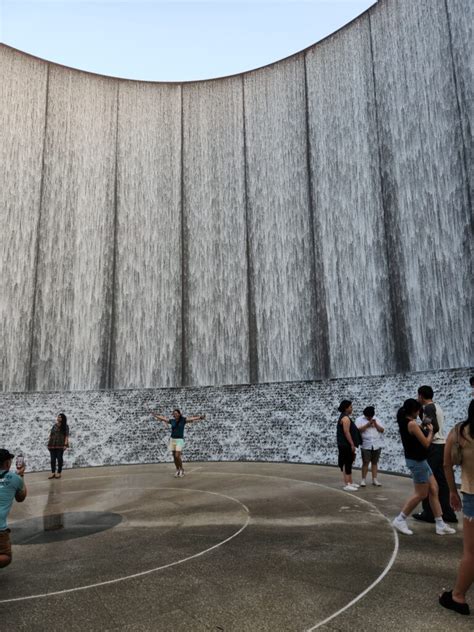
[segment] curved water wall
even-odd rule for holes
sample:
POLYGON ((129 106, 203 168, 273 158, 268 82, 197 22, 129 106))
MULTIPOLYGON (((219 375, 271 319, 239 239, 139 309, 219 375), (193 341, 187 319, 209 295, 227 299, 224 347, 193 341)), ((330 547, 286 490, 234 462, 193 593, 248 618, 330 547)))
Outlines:
POLYGON ((471 201, 472 197, 472 3, 462 0, 381 0, 365 14, 326 40, 290 58, 253 72, 213 81, 177 84, 135 82, 92 75, 47 63, 0 45, 0 258, 1 387, 3 391, 56 391, 212 385, 314 380, 325 377, 364 376, 472 365, 471 201))
MULTIPOLYGON (((456 423, 465 419, 471 395, 469 369, 450 369, 385 376, 357 377, 315 381, 244 385, 89 391, 8 393, 0 394, 1 409, 4 417, 0 426, 0 444, 17 455, 21 449, 26 459, 28 471, 47 470, 51 459, 46 446, 50 430, 59 411, 66 412, 71 434, 71 449, 66 452, 65 468, 173 461, 168 449, 170 431, 150 416, 150 408, 169 416, 174 407, 179 406, 184 415, 206 413, 207 420, 185 427, 185 461, 263 461, 337 465, 336 427, 337 405, 344 396, 353 401, 355 420, 367 405, 374 403, 377 415, 385 427, 380 467, 383 471, 408 473, 396 421, 396 413, 403 400, 414 396, 420 384, 431 384, 445 416, 445 428, 448 432, 456 423)), ((358 453, 356 466, 360 468, 361 458, 358 453)))

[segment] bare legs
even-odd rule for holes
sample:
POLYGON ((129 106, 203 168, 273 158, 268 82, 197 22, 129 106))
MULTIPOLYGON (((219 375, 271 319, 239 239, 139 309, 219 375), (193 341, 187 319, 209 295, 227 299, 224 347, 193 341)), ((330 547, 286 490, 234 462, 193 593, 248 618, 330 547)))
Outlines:
MULTIPOLYGON (((369 463, 364 463, 362 464, 361 475, 362 479, 365 480, 367 476, 368 473, 369 463)), ((372 476, 373 474, 373 467, 375 466, 372 466, 372 476)))
POLYGON ((455 585, 452 592, 453 600, 459 603, 466 603, 466 594, 471 585, 474 583, 474 519, 469 519, 464 516, 463 525, 463 554, 459 566, 455 585))
POLYGON ((438 487, 435 479, 433 475, 431 475, 428 483, 424 483, 420 484, 414 483, 415 493, 406 502, 402 509, 402 513, 409 516, 415 508, 422 500, 428 496, 430 504, 434 517, 438 518, 442 516, 442 510, 438 498, 438 487))
POLYGON ((352 477, 352 473, 347 475, 345 471, 343 471, 343 480, 345 485, 351 485, 353 484, 352 477))
POLYGON ((174 462, 177 472, 183 471, 182 460, 181 455, 181 451, 173 451, 173 456, 174 462))
POLYGON ((11 557, 6 555, 0 555, 0 568, 3 568, 7 566, 11 563, 11 557))

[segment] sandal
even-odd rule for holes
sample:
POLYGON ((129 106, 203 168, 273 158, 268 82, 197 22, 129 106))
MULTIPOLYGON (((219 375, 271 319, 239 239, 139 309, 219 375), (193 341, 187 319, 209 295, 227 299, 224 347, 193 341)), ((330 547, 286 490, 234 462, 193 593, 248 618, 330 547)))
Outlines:
POLYGON ((439 598, 439 604, 444 607, 448 609, 452 610, 462 615, 470 615, 470 609, 468 603, 460 603, 453 600, 452 595, 452 590, 450 591, 446 591, 441 594, 439 598))

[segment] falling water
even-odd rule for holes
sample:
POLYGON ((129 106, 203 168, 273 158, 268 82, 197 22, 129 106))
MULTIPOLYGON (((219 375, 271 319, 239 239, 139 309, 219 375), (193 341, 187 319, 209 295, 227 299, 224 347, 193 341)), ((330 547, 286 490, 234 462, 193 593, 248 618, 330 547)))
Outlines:
POLYGON ((242 84, 241 77, 228 80, 183 86, 183 185, 184 257, 183 268, 187 274, 185 278, 185 321, 186 361, 184 382, 191 384, 239 383, 249 382, 249 329, 247 275, 245 185, 242 84))
POLYGON ((34 335, 30 386, 35 390, 92 388, 102 385, 106 361, 104 345, 109 324, 110 302, 107 302, 113 249, 113 210, 115 166, 116 108, 117 82, 51 66, 50 71, 47 108, 46 140, 39 231, 40 229, 34 320, 34 335))
POLYGON ((447 366, 469 366, 472 350, 469 341, 472 319, 469 232, 470 209, 463 152, 463 143, 453 70, 446 7, 443 1, 424 0, 412 3, 396 0, 375 8, 371 17, 378 116, 386 212, 391 216, 392 233, 388 235, 403 287, 401 304, 395 307, 403 313, 411 368, 415 370, 447 366))
POLYGON ((310 138, 316 233, 315 249, 321 249, 325 283, 325 302, 328 318, 331 374, 336 375, 361 375, 391 372, 394 367, 392 359, 390 291, 387 264, 387 248, 381 192, 373 79, 368 18, 361 18, 348 33, 342 32, 331 37, 318 48, 308 52, 306 61, 309 104, 310 138))
POLYGON ((117 176, 116 266, 114 294, 114 321, 111 371, 115 388, 146 387, 158 384, 170 386, 181 382, 181 187, 181 149, 180 144, 181 122, 181 88, 177 86, 121 81, 119 89, 117 176))
POLYGON ((304 68, 303 58, 300 56, 245 76, 245 120, 248 190, 250 258, 252 262, 258 350, 258 381, 275 381, 300 378, 308 379, 315 374, 318 352, 315 331, 317 327, 314 294, 314 261, 310 215, 307 163, 304 68))
POLYGON ((131 82, 94 76, 48 64, 0 46, 1 272, 0 328, 1 388, 7 391, 150 387, 297 380, 467 366, 472 363, 470 166, 472 78, 468 63, 470 3, 454 0, 382 0, 352 24, 307 51, 257 71, 221 80, 180 85, 131 82))
POLYGON ((47 65, 31 58, 23 57, 4 47, 0 47, 0 161, 1 169, 0 192, 0 269, 0 388, 6 391, 27 390, 31 335, 31 317, 34 301, 36 244, 40 201, 47 76, 47 65))

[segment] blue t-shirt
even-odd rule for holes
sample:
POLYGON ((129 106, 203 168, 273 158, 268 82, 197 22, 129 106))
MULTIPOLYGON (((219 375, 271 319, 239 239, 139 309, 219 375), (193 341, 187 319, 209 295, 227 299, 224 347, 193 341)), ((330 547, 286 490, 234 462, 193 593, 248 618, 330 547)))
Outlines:
POLYGON ((23 478, 13 472, 7 471, 5 474, 5 470, 0 470, 0 531, 3 531, 7 529, 7 517, 10 511, 14 499, 17 492, 22 490, 24 486, 23 478))
POLYGON ((186 422, 186 417, 181 416, 177 422, 175 418, 170 419, 169 422, 171 426, 171 438, 180 439, 184 439, 184 429, 186 422))

